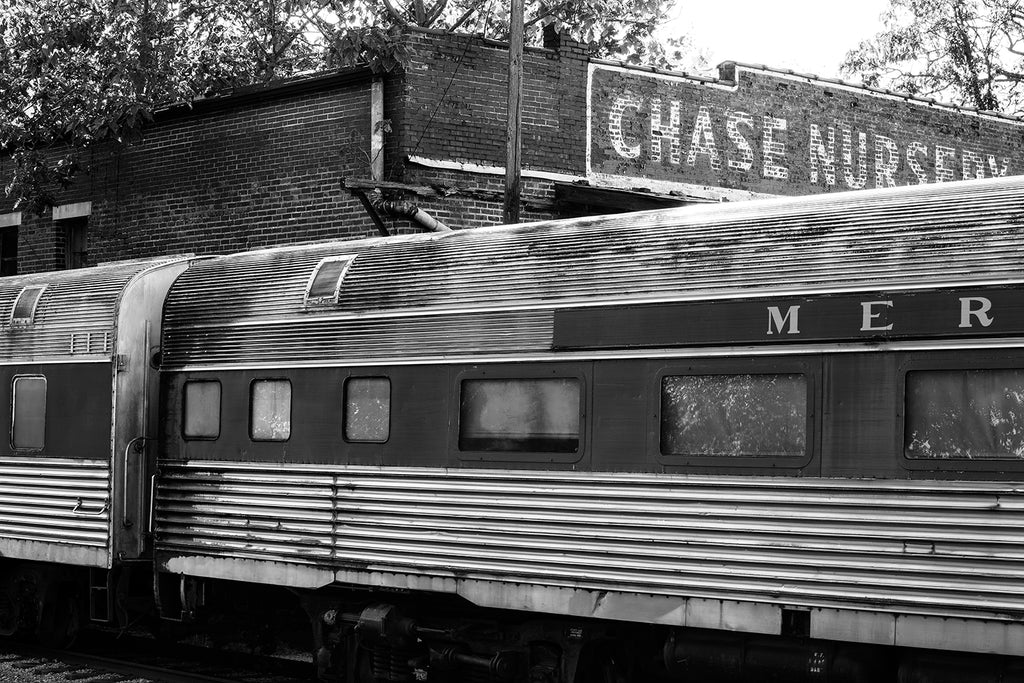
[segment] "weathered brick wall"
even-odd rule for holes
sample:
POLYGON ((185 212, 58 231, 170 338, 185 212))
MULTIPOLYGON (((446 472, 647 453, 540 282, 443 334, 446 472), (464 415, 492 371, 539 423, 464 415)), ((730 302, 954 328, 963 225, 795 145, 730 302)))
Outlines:
POLYGON ((724 65, 720 80, 701 80, 604 64, 592 69, 591 160, 588 176, 595 182, 630 182, 640 178, 659 182, 718 186, 774 194, 804 194, 997 176, 1024 172, 1024 122, 1003 117, 985 115, 890 94, 751 67, 724 65))
MULTIPOLYGON (((296 242, 376 234, 359 201, 339 185, 343 177, 369 177, 369 77, 333 84, 294 94, 269 92, 259 99, 239 99, 234 106, 209 111, 198 105, 194 111, 164 116, 135 144, 93 152, 91 158, 92 170, 59 196, 59 204, 90 201, 94 204, 88 227, 90 263, 172 253, 223 253, 296 242)), ((39 217, 25 214, 19 232, 19 272, 33 272, 63 267, 61 237, 50 214, 39 217)), ((0 206, 0 213, 12 210, 9 205, 0 206)))
MULTIPOLYGON (((506 155, 506 131, 508 55, 507 46, 475 37, 418 32, 408 35, 416 54, 416 63, 406 74, 406 115, 400 132, 404 154, 493 166, 504 168, 506 155)), ((567 39, 551 43, 558 49, 526 49, 524 56, 524 77, 522 107, 522 161, 525 168, 571 173, 583 172, 586 151, 586 88, 587 58, 579 44, 567 39)))

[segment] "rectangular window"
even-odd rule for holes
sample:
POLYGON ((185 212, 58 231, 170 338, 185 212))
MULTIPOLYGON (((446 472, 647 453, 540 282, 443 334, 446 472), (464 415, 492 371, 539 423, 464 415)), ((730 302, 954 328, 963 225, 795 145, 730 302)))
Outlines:
POLYGON ((388 441, 390 426, 390 379, 385 377, 354 377, 348 379, 345 384, 344 437, 346 441, 382 443, 388 441))
POLYGON ((40 376, 23 376, 14 378, 13 384, 12 448, 20 450, 42 450, 44 446, 46 401, 46 379, 40 376))
POLYGON ((87 236, 88 216, 79 216, 56 221, 58 225, 58 236, 63 239, 63 265, 66 270, 88 267, 87 236))
POLYGON ((18 235, 19 229, 17 226, 0 228, 0 276, 17 275, 18 250, 18 235))
POLYGON ((1014 460, 1024 460, 1024 369, 979 369, 975 370, 934 370, 908 372, 906 376, 906 409, 904 443, 905 457, 917 459, 1014 460))
POLYGON ((289 439, 291 422, 291 385, 289 379, 255 380, 251 385, 250 435, 253 440, 284 441, 289 439))
POLYGON ((183 434, 186 438, 205 439, 215 439, 219 436, 221 415, 221 386, 219 381, 190 381, 185 383, 183 393, 183 434))
POLYGON ((661 389, 661 452, 666 455, 725 457, 792 457, 805 455, 807 450, 807 413, 808 397, 807 380, 803 374, 707 374, 709 375, 664 376, 661 389))
POLYGON ((465 451, 572 453, 578 451, 580 442, 581 402, 580 381, 574 378, 544 378, 540 379, 465 379, 461 384, 459 448, 465 451))

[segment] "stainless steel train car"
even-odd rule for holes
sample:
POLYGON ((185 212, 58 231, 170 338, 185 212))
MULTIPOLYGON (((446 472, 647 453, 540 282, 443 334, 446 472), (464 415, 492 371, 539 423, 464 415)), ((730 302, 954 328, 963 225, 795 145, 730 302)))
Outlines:
POLYGON ((0 351, 11 405, 0 495, 0 575, 7 581, 0 616, 5 633, 29 626, 53 640, 67 640, 82 610, 95 620, 127 623, 149 615, 181 630, 272 626, 299 612, 312 636, 319 677, 346 683, 394 681, 554 683, 686 682, 968 683, 1024 681, 1024 178, 1006 178, 262 250, 223 257, 126 264, 0 282, 0 351))
POLYGON ((158 373, 150 355, 159 348, 163 299, 171 282, 186 267, 183 258, 120 263, 86 270, 4 278, 0 283, 0 387, 5 405, 0 412, 0 431, 9 436, 0 442, 0 635, 33 630, 47 643, 60 644, 71 640, 87 613, 97 619, 108 619, 113 611, 117 587, 108 582, 114 576, 128 577, 132 566, 142 564, 144 575, 150 576, 149 491, 155 456, 158 373))
POLYGON ((476 680, 556 681, 755 680, 873 681, 1020 680, 1024 634, 1024 180, 1014 178, 660 211, 458 232, 257 251, 197 262, 178 278, 166 301, 162 346, 162 429, 155 534, 158 586, 184 600, 162 605, 167 616, 198 615, 214 586, 288 586, 315 618, 322 674, 349 681, 476 680))

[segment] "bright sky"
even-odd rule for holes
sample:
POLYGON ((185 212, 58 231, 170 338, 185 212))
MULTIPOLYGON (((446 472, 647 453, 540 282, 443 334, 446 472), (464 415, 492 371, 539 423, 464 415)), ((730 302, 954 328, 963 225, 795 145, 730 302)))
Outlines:
POLYGON ((667 34, 689 34, 697 48, 703 48, 713 67, 721 62, 731 60, 835 78, 839 77, 838 68, 847 51, 855 47, 861 40, 872 36, 882 28, 880 16, 889 6, 888 0, 855 0, 851 2, 831 0, 706 0, 700 3, 693 0, 677 0, 676 19, 667 26, 667 34))

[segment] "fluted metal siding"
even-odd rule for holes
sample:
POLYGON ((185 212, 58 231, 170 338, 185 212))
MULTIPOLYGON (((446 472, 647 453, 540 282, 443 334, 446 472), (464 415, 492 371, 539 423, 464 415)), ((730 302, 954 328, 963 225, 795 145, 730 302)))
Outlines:
POLYGON ((244 465, 203 462, 190 464, 164 463, 157 502, 157 550, 182 558, 229 557, 339 569, 352 569, 649 594, 862 609, 882 609, 911 614, 1019 619, 1024 613, 1020 579, 1024 574, 1024 491, 1014 484, 651 475, 317 466, 244 465))
MULTIPOLYGON (((272 359, 289 360, 306 331, 347 344, 346 335, 375 334, 367 319, 404 314, 404 319, 377 323, 390 333, 407 327, 411 333, 382 342, 355 340, 352 354, 327 344, 309 352, 308 357, 326 359, 387 351, 394 356, 450 353, 451 344, 444 334, 456 317, 430 314, 462 309, 457 330, 467 340, 478 340, 488 350, 524 351, 550 347, 549 329, 517 337, 518 315, 499 310, 528 306, 550 321, 550 306, 622 300, 731 296, 748 292, 814 291, 839 287, 868 290, 920 286, 927 283, 990 282, 1024 279, 1024 179, 1011 178, 890 190, 853 192, 804 198, 756 201, 431 235, 357 241, 255 252, 211 260, 195 266, 178 281, 167 303, 165 358, 169 365, 272 359), (302 297, 315 265, 326 256, 359 253, 345 279, 337 306, 304 310, 302 297), (320 321, 325 316, 337 318, 332 324, 320 321), (276 356, 265 349, 282 348, 276 356), (508 337, 494 336, 497 327, 508 337)), ((475 352, 469 344, 454 353, 475 352)))
POLYGON ((109 359, 113 351, 116 308, 121 291, 136 274, 159 263, 156 259, 118 263, 82 270, 61 271, 0 278, 0 358, 8 362, 72 357, 79 361, 88 358, 109 359), (10 324, 12 310, 19 294, 26 286, 47 286, 39 300, 33 322, 30 326, 14 326, 10 324))
POLYGON ((39 457, 25 460, 5 460, 0 463, 0 540, 33 541, 72 546, 106 548, 109 542, 109 512, 110 462, 98 460, 56 459, 39 457), (80 500, 81 505, 77 514, 75 509, 80 500))

